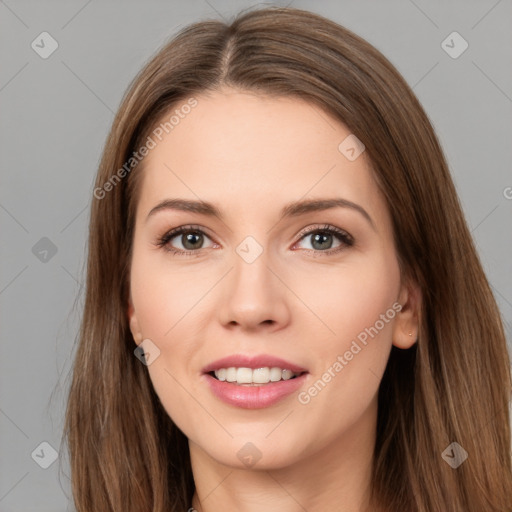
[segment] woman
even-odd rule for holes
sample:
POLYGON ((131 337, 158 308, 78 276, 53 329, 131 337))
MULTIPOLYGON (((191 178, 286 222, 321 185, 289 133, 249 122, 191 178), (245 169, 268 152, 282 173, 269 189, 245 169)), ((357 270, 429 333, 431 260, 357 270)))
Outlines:
POLYGON ((511 385, 510 362, 500 316, 468 231, 445 160, 429 120, 402 76, 377 50, 353 33, 318 15, 297 9, 267 8, 242 14, 229 25, 211 20, 186 27, 150 61, 133 82, 120 107, 106 145, 96 180, 91 216, 86 301, 67 412, 65 435, 70 448, 73 494, 78 511, 293 510, 464 512, 512 510, 509 409, 511 385))

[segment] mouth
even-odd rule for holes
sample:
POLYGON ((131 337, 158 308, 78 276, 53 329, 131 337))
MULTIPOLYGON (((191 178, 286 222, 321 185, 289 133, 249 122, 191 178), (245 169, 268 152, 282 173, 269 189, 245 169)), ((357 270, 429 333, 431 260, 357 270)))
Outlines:
POLYGON ((205 383, 216 397, 229 405, 246 409, 259 409, 272 406, 284 400, 292 395, 305 385, 309 372, 303 367, 280 358, 268 355, 260 355, 252 356, 237 354, 216 361, 206 366, 202 371, 205 383))
POLYGON ((208 372, 209 375, 221 382, 226 382, 241 386, 264 386, 271 383, 292 380, 307 372, 303 371, 295 372, 291 370, 278 367, 263 367, 259 368, 239 367, 221 368, 208 372))

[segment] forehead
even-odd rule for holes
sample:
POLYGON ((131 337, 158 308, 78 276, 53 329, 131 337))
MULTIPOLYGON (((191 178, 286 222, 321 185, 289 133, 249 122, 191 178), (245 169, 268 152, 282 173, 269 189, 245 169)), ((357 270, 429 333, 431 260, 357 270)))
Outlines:
MULTIPOLYGON (((147 213, 154 204, 168 196, 207 200, 220 205, 228 205, 233 214, 247 209, 250 204, 259 206, 259 213, 272 211, 274 204, 276 213, 283 204, 302 198, 326 198, 343 197, 354 202, 365 203, 365 207, 376 214, 385 207, 371 172, 368 159, 364 152, 354 160, 349 159, 343 151, 344 143, 351 134, 347 127, 314 104, 298 98, 269 96, 226 89, 205 95, 196 95, 197 105, 191 109, 183 109, 178 122, 161 135, 162 140, 155 139, 156 145, 144 159, 139 208, 147 213)), ((174 113, 186 104, 186 100, 172 109, 174 113)), ((163 123, 171 117, 170 113, 163 117, 163 123)))

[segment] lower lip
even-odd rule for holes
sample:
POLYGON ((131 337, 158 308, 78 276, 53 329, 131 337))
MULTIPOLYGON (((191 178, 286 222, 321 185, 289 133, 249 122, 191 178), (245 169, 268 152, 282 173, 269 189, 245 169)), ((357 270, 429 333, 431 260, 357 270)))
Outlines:
POLYGON ((237 407, 248 409, 256 409, 268 407, 280 401, 298 390, 304 383, 307 373, 303 374, 293 379, 254 386, 239 385, 225 381, 220 381, 208 374, 203 374, 214 395, 224 402, 237 407))

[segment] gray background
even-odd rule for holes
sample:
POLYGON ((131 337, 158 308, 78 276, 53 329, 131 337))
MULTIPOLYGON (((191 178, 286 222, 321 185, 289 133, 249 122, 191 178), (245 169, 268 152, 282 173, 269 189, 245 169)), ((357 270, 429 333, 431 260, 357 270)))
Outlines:
MULTIPOLYGON (((60 470, 58 460, 45 470, 36 463, 50 462, 50 451, 42 441, 59 451, 70 367, 82 303, 87 224, 93 181, 103 144, 125 88, 144 62, 182 26, 202 18, 229 18, 239 10, 257 2, 216 0, 174 1, 30 1, 0 0, 0 160, 2 186, 0 190, 1 257, 0 278, 1 351, 0 370, 0 512, 71 510, 66 450, 60 470), (42 59, 30 46, 42 31, 48 31, 60 46, 48 59, 42 59)), ((415 91, 433 123, 445 151, 472 233, 504 318, 510 343, 512 318, 512 274, 511 270, 512 156, 512 4, 511 0, 453 1, 449 3, 422 0, 380 1, 294 1, 290 5, 311 10, 330 18, 369 40, 391 60, 415 91), (450 57, 440 45, 451 32, 458 31, 470 46, 457 58, 450 57)))

